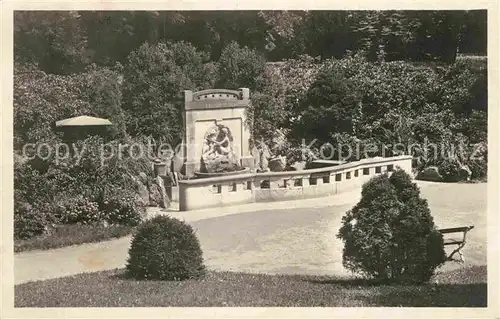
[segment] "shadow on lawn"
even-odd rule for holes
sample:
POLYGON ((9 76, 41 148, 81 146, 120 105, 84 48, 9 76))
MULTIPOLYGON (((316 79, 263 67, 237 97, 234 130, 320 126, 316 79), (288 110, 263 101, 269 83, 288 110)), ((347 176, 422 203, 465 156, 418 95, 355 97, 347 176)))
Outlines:
POLYGON ((122 280, 137 281, 137 280, 128 275, 125 270, 121 269, 115 269, 116 273, 111 273, 108 277, 109 279, 118 280, 122 280))
POLYGON ((205 276, 201 276, 200 278, 195 278, 183 280, 166 280, 152 279, 144 278, 138 279, 136 278, 132 275, 128 273, 127 272, 124 268, 119 268, 114 270, 114 273, 111 273, 106 277, 111 280, 116 280, 128 282, 149 282, 178 283, 193 280, 195 281, 199 279, 209 279, 214 276, 210 273, 205 274, 205 276))
POLYGON ((387 307, 398 307, 402 305, 406 307, 487 307, 487 283, 475 283, 473 284, 441 284, 420 286, 408 287, 398 286, 387 290, 383 289, 380 294, 370 300, 387 307))
MULTIPOLYGON (((302 282, 309 285, 317 285, 321 291, 330 291, 334 293, 348 294, 350 298, 360 301, 363 305, 385 307, 487 307, 487 266, 471 266, 445 272, 437 273, 434 278, 440 283, 435 282, 419 285, 406 285, 377 280, 372 280, 360 278, 339 278, 329 276, 279 275, 250 274, 227 272, 207 272, 203 279, 205 281, 221 281, 234 282, 240 278, 247 278, 242 282, 247 283, 281 281, 293 285, 293 282, 302 282)), ((124 281, 137 281, 128 276, 123 268, 112 273, 107 278, 124 281)), ((154 280, 139 280, 145 282, 154 280)))
POLYGON ((432 283, 420 285, 412 285, 390 284, 380 281, 361 279, 304 279, 303 280, 313 284, 335 286, 350 289, 355 289, 368 292, 367 294, 361 293, 353 296, 365 304, 371 304, 381 307, 483 307, 487 307, 487 283, 452 283, 440 284, 432 283))
POLYGON ((385 286, 390 285, 388 282, 373 280, 358 278, 355 279, 339 278, 326 277, 324 278, 304 277, 304 281, 314 284, 327 285, 334 285, 347 288, 362 287, 370 287, 385 286))

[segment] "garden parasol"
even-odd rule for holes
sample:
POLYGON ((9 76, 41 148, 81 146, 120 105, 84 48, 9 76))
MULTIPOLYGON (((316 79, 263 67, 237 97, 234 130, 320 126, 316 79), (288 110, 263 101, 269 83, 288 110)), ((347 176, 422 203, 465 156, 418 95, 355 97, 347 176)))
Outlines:
POLYGON ((101 118, 94 117, 88 116, 76 116, 78 117, 74 117, 61 120, 56 122, 56 127, 60 128, 63 127, 76 127, 81 126, 79 127, 106 126, 111 126, 112 124, 109 120, 101 118))
POLYGON ((58 131, 64 132, 65 138, 68 142, 71 141, 82 140, 92 135, 106 136, 109 134, 108 129, 114 125, 107 119, 89 116, 78 116, 74 117, 65 119, 55 122, 55 129, 58 131))

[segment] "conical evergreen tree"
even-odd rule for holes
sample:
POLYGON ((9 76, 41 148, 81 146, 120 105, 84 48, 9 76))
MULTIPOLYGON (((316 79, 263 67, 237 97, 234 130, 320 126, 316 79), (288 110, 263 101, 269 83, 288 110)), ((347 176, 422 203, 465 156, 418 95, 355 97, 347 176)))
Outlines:
POLYGON ((408 283, 421 283, 429 281, 436 268, 443 264, 446 259, 443 243, 443 238, 435 226, 427 201, 421 198, 419 189, 408 174, 399 168, 390 177, 386 174, 375 177, 363 185, 361 201, 343 217, 342 224, 337 237, 344 241, 343 264, 347 269, 370 278, 408 283))

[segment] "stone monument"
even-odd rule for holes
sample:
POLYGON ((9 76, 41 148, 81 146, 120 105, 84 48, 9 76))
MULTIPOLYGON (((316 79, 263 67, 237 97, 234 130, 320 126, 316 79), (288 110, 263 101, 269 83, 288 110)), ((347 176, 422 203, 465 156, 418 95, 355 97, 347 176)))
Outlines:
POLYGON ((214 173, 225 171, 229 172, 244 168, 254 168, 254 160, 249 147, 250 131, 246 121, 246 110, 250 102, 249 89, 243 88, 236 90, 214 89, 195 92, 185 91, 184 123, 185 127, 185 174, 189 177, 194 176, 195 172, 214 173))

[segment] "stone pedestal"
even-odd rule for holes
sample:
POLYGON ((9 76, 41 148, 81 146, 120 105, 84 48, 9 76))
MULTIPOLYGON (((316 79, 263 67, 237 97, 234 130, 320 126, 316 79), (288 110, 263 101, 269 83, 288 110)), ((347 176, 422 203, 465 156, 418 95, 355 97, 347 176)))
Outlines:
POLYGON ((256 168, 255 158, 251 155, 249 156, 243 156, 241 159, 241 166, 246 167, 248 167, 252 169, 256 168))
POLYGON ((184 166, 187 177, 194 176, 194 172, 200 171, 202 155, 207 157, 207 153, 220 151, 219 142, 224 142, 225 136, 229 136, 232 155, 244 167, 254 168, 254 160, 249 149, 250 130, 246 123, 246 108, 250 105, 249 89, 244 88, 237 90, 214 89, 195 92, 185 91, 184 123, 185 127, 184 149, 185 159, 184 166), (222 135, 217 132, 224 132, 222 135))

